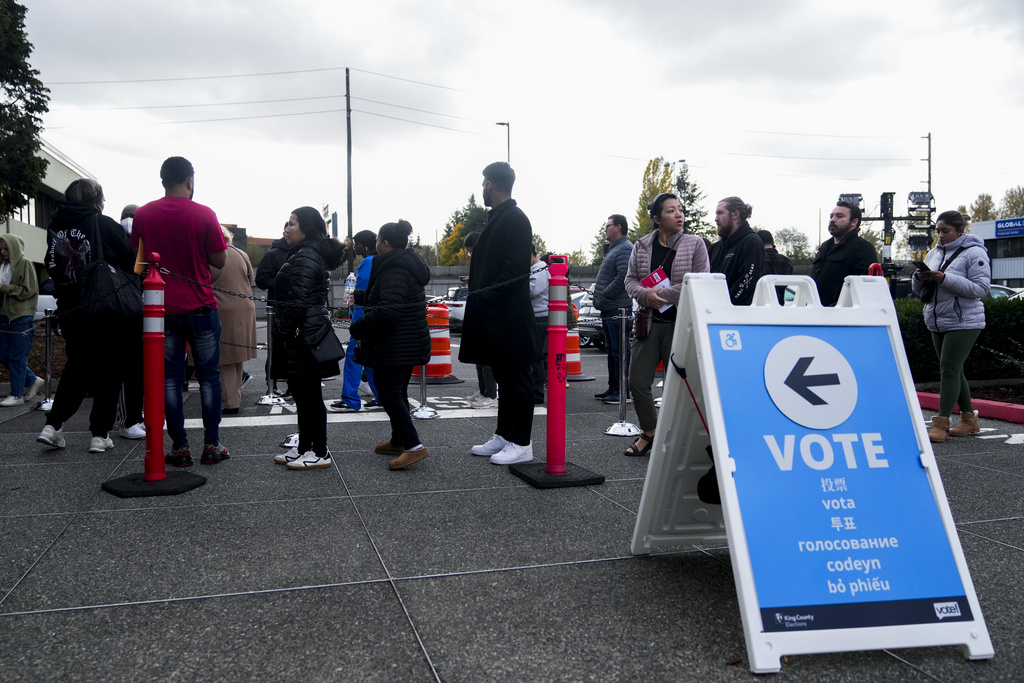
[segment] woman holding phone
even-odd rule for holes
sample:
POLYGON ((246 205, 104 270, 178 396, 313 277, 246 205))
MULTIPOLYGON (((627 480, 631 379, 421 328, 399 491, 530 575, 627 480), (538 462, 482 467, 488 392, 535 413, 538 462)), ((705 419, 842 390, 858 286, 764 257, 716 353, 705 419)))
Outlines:
POLYGON ((940 366, 939 414, 932 419, 929 437, 933 443, 944 442, 948 436, 964 436, 980 432, 977 412, 973 410, 968 382, 963 371, 964 363, 985 325, 985 310, 981 299, 989 294, 990 278, 990 262, 983 240, 975 235, 966 234, 967 222, 958 211, 945 211, 938 216, 936 226, 938 242, 928 253, 912 278, 912 289, 924 302, 924 321, 930 331, 940 366), (957 427, 949 428, 954 405, 959 405, 961 418, 957 427))

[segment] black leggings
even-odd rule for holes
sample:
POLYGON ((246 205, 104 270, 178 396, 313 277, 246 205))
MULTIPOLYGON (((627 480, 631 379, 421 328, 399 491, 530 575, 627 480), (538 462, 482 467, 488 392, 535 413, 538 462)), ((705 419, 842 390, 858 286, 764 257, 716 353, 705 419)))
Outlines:
POLYGON ((296 376, 288 378, 288 385, 296 405, 299 431, 298 453, 305 453, 311 450, 319 457, 327 457, 326 416, 326 409, 322 396, 321 378, 317 377, 296 376))
POLYGON ((413 366, 380 366, 373 368, 378 400, 390 418, 392 433, 390 442, 407 450, 421 444, 420 439, 411 419, 408 400, 408 387, 413 366))

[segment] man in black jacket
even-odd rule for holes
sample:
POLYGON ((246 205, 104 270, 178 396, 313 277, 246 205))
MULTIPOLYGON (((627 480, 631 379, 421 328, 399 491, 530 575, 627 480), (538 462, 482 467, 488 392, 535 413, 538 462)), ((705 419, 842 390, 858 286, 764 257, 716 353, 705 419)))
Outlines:
POLYGON ((472 455, 489 456, 493 464, 512 464, 533 460, 531 436, 534 405, 531 365, 535 356, 534 319, 529 290, 532 232, 530 221, 510 196, 516 174, 506 162, 494 162, 483 170, 482 196, 485 206, 490 207, 487 225, 475 247, 470 265, 469 286, 459 359, 465 363, 490 365, 499 388, 497 427, 490 441, 471 448, 472 455))
MULTIPOLYGON (((282 238, 273 242, 271 248, 260 261, 255 277, 256 286, 267 291, 268 305, 276 306, 276 292, 274 286, 274 281, 278 273, 290 254, 291 249, 286 241, 282 238)), ((284 396, 290 396, 290 391, 286 390, 282 391, 277 391, 277 381, 270 379, 270 359, 269 354, 265 367, 269 389, 284 396)), ((243 379, 243 387, 248 381, 243 379)), ((287 229, 287 221, 284 225, 287 229)))
MULTIPOLYGON (((772 233, 767 230, 760 230, 756 233, 762 241, 765 250, 763 274, 793 275, 793 262, 789 257, 776 250, 772 233)), ((776 286, 777 295, 779 303, 784 305, 786 286, 776 286)))
POLYGON ((877 254, 871 243, 859 236, 859 226, 862 214, 859 206, 840 200, 830 215, 828 228, 832 237, 821 244, 812 265, 812 276, 816 283, 822 305, 827 306, 835 306, 838 301, 845 279, 849 275, 867 275, 870 265, 877 261, 877 254))
MULTIPOLYGON (((622 354, 620 347, 621 325, 631 323, 632 301, 626 292, 624 282, 633 245, 627 238, 628 228, 626 218, 618 213, 608 217, 605 228, 605 236, 608 244, 604 245, 605 256, 595 282, 593 304, 602 314, 602 323, 607 354, 608 386, 606 391, 595 395, 596 399, 615 404, 619 403, 622 354), (630 319, 623 321, 618 317, 620 308, 625 309, 630 319)), ((627 373, 631 356, 628 340, 624 353, 627 373)))
POLYGON ((724 273, 733 305, 742 306, 751 305, 756 283, 763 273, 764 249, 762 241, 750 227, 748 221, 753 209, 738 197, 733 196, 720 201, 716 207, 715 220, 717 233, 721 239, 712 245, 709 252, 710 264, 710 272, 724 273))

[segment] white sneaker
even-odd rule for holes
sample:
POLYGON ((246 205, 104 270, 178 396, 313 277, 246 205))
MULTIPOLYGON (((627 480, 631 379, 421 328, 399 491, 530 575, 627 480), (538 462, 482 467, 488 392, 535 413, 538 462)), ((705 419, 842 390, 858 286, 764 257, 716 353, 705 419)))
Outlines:
POLYGON ((43 391, 45 384, 45 378, 37 377, 36 381, 25 391, 24 396, 30 399, 43 391))
POLYGON ((509 443, 504 438, 494 434, 489 441, 481 445, 476 445, 471 448, 471 454, 478 456, 492 456, 498 453, 509 443))
POLYGON ((274 462, 277 464, 285 465, 298 459, 303 456, 298 452, 296 447, 293 447, 285 453, 274 456, 274 462))
POLYGON ((65 440, 62 434, 62 429, 54 429, 51 425, 46 425, 38 436, 36 440, 40 442, 55 448, 65 448, 66 444, 65 440))
POLYGON ((367 382, 361 382, 358 389, 358 394, 370 397, 374 396, 373 392, 370 386, 367 382))
POLYGON ((472 404, 482 398, 483 398, 483 396, 479 391, 466 399, 470 404, 472 404))
POLYGON ((108 437, 110 436, 104 437, 92 436, 89 449, 89 453, 101 453, 108 449, 114 448, 114 442, 108 437))
POLYGON ((493 399, 483 396, 473 401, 471 405, 473 409, 486 409, 497 408, 498 404, 497 398, 493 399))
POLYGON ((532 442, 526 446, 521 446, 508 441, 501 451, 490 458, 490 463, 498 465, 508 465, 533 461, 532 442))
POLYGON ((2 401, 0 401, 0 407, 10 407, 22 405, 24 404, 25 400, 24 396, 17 396, 9 395, 2 401))
POLYGON ((146 438, 146 430, 143 423, 138 423, 136 424, 119 430, 118 435, 123 438, 137 440, 146 438))
POLYGON ((290 469, 301 470, 331 467, 333 463, 330 456, 320 458, 312 451, 308 451, 299 458, 285 465, 290 469))

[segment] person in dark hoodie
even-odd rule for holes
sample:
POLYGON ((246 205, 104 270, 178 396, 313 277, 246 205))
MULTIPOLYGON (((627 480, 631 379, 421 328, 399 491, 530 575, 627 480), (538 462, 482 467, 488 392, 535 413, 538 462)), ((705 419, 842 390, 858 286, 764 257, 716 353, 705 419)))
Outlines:
POLYGON ((291 249, 289 256, 278 272, 273 284, 273 290, 279 303, 274 320, 271 376, 276 379, 286 379, 296 405, 299 437, 297 447, 274 458, 275 462, 299 470, 331 467, 333 463, 327 447, 326 426, 326 408, 322 396, 321 379, 342 374, 338 361, 318 363, 309 349, 325 334, 334 334, 329 314, 327 270, 333 270, 342 264, 344 248, 338 240, 328 237, 325 223, 317 209, 307 206, 294 209, 284 230, 284 238, 291 249))
POLYGON ((100 241, 105 262, 130 274, 134 271, 135 257, 123 228, 117 221, 102 215, 104 200, 102 185, 91 179, 80 179, 71 183, 65 191, 66 202, 58 202, 47 232, 46 268, 55 286, 58 319, 67 358, 51 410, 46 417, 46 424, 36 440, 54 448, 65 448, 62 425, 76 413, 88 391, 94 397, 90 417, 91 439, 89 453, 101 453, 115 446, 108 434, 113 425, 125 366, 124 358, 131 357, 130 346, 141 345, 141 320, 118 319, 104 320, 100 332, 95 320, 90 319, 82 305, 86 304, 78 277, 82 267, 96 259, 100 241))
MULTIPOLYGON (((267 292, 268 305, 275 306, 277 297, 274 288, 274 280, 290 254, 291 250, 285 238, 273 241, 271 248, 263 257, 258 265, 255 277, 255 282, 257 287, 267 292)), ((267 378, 271 377, 270 358, 268 358, 265 369, 267 378)), ((281 395, 290 396, 290 390, 278 390, 281 395)), ((284 228, 287 229, 289 223, 285 222, 284 228)))
POLYGON ((710 264, 710 272, 725 274, 733 305, 746 306, 751 304, 756 284, 763 272, 764 248, 762 241, 750 227, 748 221, 753 209, 738 197, 733 196, 722 200, 717 204, 715 216, 716 231, 721 240, 713 244, 709 252, 710 264))
POLYGON ((378 399, 391 420, 391 438, 379 444, 374 449, 377 454, 396 456, 389 463, 389 470, 402 469, 428 457, 429 453, 423 445, 411 419, 408 401, 408 387, 413 366, 428 363, 431 353, 431 343, 425 313, 426 309, 425 286, 430 280, 429 268, 417 252, 408 248, 408 239, 413 227, 405 220, 382 225, 378 232, 376 249, 366 289, 355 290, 355 303, 364 307, 364 315, 353 322, 350 329, 351 336, 359 341, 354 352, 359 363, 373 369, 378 399))

